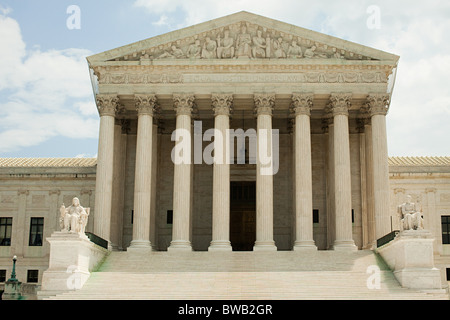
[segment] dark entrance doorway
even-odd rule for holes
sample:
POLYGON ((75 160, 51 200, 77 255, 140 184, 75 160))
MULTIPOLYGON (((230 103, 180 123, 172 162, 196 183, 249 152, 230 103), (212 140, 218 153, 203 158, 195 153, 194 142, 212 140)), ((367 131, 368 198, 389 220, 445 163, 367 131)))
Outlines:
POLYGON ((256 238, 256 182, 252 181, 244 181, 242 182, 231 182, 230 187, 230 239, 233 251, 252 251, 256 238))

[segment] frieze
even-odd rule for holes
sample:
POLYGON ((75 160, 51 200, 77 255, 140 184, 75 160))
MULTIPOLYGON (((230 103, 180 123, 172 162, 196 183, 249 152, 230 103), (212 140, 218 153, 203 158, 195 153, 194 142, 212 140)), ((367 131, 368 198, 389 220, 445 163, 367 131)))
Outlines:
POLYGON ((120 74, 106 74, 99 80, 99 84, 168 84, 191 83, 225 83, 229 82, 236 83, 327 83, 386 83, 387 78, 384 72, 373 72, 369 73, 363 72, 351 72, 347 73, 343 72, 306 72, 304 73, 287 73, 281 74, 269 73, 247 74, 243 73, 239 74, 215 74, 211 73, 205 74, 128 74, 124 73, 120 74))
POLYGON ((110 74, 106 74, 99 79, 99 84, 155 84, 159 83, 164 84, 179 83, 183 83, 183 76, 180 74, 153 74, 131 73, 112 73, 110 74))

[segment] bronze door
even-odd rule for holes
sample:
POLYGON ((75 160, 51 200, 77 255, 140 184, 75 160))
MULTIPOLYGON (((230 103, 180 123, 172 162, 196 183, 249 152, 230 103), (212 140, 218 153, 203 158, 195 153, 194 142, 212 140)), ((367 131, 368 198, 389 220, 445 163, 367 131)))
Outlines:
POLYGON ((230 189, 230 195, 231 199, 230 208, 230 239, 233 251, 252 251, 256 238, 256 182, 231 182, 230 189))

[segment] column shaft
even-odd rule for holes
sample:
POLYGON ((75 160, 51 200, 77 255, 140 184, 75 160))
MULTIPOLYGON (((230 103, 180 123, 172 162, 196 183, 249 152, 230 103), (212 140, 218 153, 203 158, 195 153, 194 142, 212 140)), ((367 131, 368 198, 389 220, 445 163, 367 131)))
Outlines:
POLYGON ((124 148, 122 136, 122 126, 120 122, 116 120, 115 129, 114 145, 113 176, 112 203, 111 224, 111 232, 110 239, 113 250, 122 250, 122 228, 123 220, 122 222, 123 208, 123 186, 124 176, 122 173, 125 159, 124 157, 126 153, 124 148))
POLYGON ((136 150, 135 182, 134 199, 133 236, 129 249, 142 249, 151 250, 150 235, 151 188, 152 170, 153 125, 153 112, 155 107, 156 99, 155 95, 136 95, 135 100, 138 113, 137 143, 136 150))
POLYGON ((213 106, 215 113, 215 134, 221 137, 215 136, 214 141, 214 154, 213 181, 213 205, 212 228, 212 241, 208 250, 211 251, 232 251, 230 240, 230 182, 229 147, 229 116, 232 99, 232 95, 213 95, 213 106))
POLYGON ((349 130, 348 121, 348 106, 351 98, 347 95, 337 94, 332 99, 334 121, 334 149, 335 193, 335 210, 336 236, 333 248, 336 250, 355 250, 357 249, 352 238, 352 219, 351 215, 352 211, 351 182, 350 155, 349 130))
POLYGON ((373 169, 374 173, 373 177, 374 193, 374 207, 376 227, 376 238, 378 239, 390 232, 389 188, 389 179, 388 156, 386 132, 386 123, 384 115, 374 115, 372 118, 372 130, 373 152, 373 169))
POLYGON ((173 216, 172 241, 167 251, 192 251, 190 238, 191 214, 191 182, 192 144, 191 114, 193 106, 194 95, 174 95, 174 105, 177 113, 175 139, 178 143, 182 145, 182 156, 185 161, 179 163, 175 163, 174 170, 173 216))
POLYGON ((153 134, 152 139, 153 137, 152 148, 152 175, 151 182, 152 180, 151 191, 151 204, 150 227, 150 240, 153 250, 156 250, 157 241, 156 224, 157 207, 156 204, 157 195, 158 163, 159 146, 158 145, 158 125, 153 124, 153 134))
POLYGON ((257 153, 256 176, 256 239, 254 247, 254 251, 277 251, 273 237, 273 178, 272 167, 273 163, 272 128, 272 110, 275 100, 275 95, 265 94, 255 95, 255 103, 257 114, 257 153), (271 159, 268 164, 266 158, 271 159))
POLYGON ((373 170, 373 163, 372 132, 372 128, 370 124, 365 124, 365 129, 364 127, 365 134, 366 176, 366 198, 367 206, 366 204, 367 214, 367 220, 368 242, 370 246, 376 243, 375 227, 374 202, 373 180, 374 179, 373 170))
POLYGON ((312 95, 298 94, 293 95, 293 109, 296 115, 295 120, 295 184, 296 239, 294 245, 294 250, 310 249, 317 250, 313 238, 313 228, 312 177, 311 142, 310 117, 310 112, 312 105, 312 95))
POLYGON ((369 110, 371 114, 373 159, 373 182, 374 204, 374 210, 376 230, 376 240, 387 234, 391 231, 389 194, 389 178, 388 155, 386 128, 386 116, 388 109, 389 96, 385 94, 370 94, 368 97, 369 110))
POLYGON ((332 122, 332 118, 327 119, 328 125, 327 148, 327 188, 327 248, 329 249, 333 248, 333 245, 336 238, 335 235, 336 228, 335 217, 335 195, 334 190, 335 186, 334 179, 335 178, 334 173, 334 125, 332 122))
POLYGON ((97 95, 97 104, 100 114, 100 125, 99 142, 96 177, 95 200, 95 208, 94 233, 98 236, 108 241, 110 247, 110 232, 111 220, 112 198, 113 171, 114 135, 115 114, 119 100, 117 96, 113 95, 97 95))

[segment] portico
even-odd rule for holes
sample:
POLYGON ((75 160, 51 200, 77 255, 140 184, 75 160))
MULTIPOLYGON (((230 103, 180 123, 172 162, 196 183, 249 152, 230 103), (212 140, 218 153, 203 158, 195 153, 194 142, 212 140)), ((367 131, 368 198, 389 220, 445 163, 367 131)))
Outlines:
POLYGON ((232 251, 233 245, 230 235, 230 183, 240 181, 254 181, 256 185, 255 241, 252 247, 253 251, 338 249, 353 250, 370 247, 376 238, 390 232, 388 166, 385 118, 388 110, 390 77, 398 61, 397 56, 241 11, 236 14, 156 37, 90 57, 89 61, 101 122, 97 174, 94 231, 97 235, 109 241, 112 247, 131 250, 206 251, 232 251), (229 129, 255 130, 257 150, 255 160, 251 156, 250 139, 246 139, 244 164, 237 163, 234 158, 227 157, 231 140, 229 129), (194 160, 197 150, 194 120, 202 123, 202 135, 209 129, 215 129, 216 137, 201 142, 200 152, 207 152, 214 140, 214 163, 194 160), (287 56, 293 41, 306 55, 287 56), (278 159, 277 165, 263 161, 259 151, 278 159), (230 49, 224 49, 225 32, 234 40, 230 49), (186 161, 173 161, 173 154, 181 150, 186 161), (192 54, 199 42, 201 55, 192 54), (201 44, 215 42, 216 48, 201 44), (218 143, 216 138, 220 134, 224 143, 218 143), (219 50, 231 55, 218 55, 219 50), (115 156, 116 152, 124 153, 122 157, 115 156), (231 56, 240 52, 247 55, 231 56))

